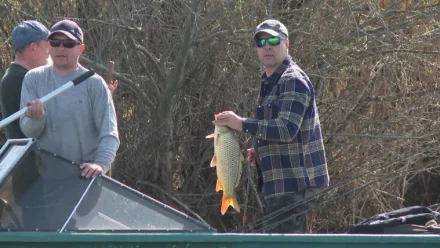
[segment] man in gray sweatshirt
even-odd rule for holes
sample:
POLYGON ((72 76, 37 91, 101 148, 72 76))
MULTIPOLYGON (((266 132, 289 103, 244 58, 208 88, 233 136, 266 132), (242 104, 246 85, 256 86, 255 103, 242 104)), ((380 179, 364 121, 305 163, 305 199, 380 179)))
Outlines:
MULTIPOLYGON (((26 114, 20 118, 20 127, 26 137, 37 139, 39 147, 81 164, 81 175, 87 178, 94 177, 107 172, 110 168, 120 143, 117 126, 117 120, 111 94, 103 78, 96 74, 88 79, 51 100, 43 104, 39 99, 44 96, 87 71, 88 70, 79 64, 79 58, 85 48, 82 29, 75 22, 68 20, 61 20, 51 28, 49 36, 49 51, 53 64, 32 69, 25 76, 21 93, 20 107, 28 107, 26 114)), ((62 171, 57 171, 57 168, 52 168, 49 174, 58 176, 62 175, 62 171)))

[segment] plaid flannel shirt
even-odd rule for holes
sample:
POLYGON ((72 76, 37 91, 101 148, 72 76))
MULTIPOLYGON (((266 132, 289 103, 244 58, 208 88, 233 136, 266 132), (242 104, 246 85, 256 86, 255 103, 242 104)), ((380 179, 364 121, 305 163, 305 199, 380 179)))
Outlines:
POLYGON ((254 148, 256 152, 257 162, 261 169, 263 177, 263 191, 265 198, 276 196, 288 193, 298 192, 310 186, 329 186, 329 178, 319 118, 315 99, 314 88, 307 75, 288 56, 272 75, 268 79, 264 72, 261 78, 261 87, 256 109, 255 118, 248 118, 243 121, 243 131, 254 136, 254 148))

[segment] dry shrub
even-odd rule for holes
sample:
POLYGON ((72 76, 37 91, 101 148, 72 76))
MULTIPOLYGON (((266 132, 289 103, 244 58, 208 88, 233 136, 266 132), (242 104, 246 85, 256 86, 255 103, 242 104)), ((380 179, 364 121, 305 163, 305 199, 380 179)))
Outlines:
MULTIPOLYGON (((255 26, 270 16, 280 20, 289 28, 291 41, 290 54, 309 75, 315 85, 331 179, 331 189, 323 197, 323 204, 311 214, 309 228, 316 232, 345 232, 348 226, 372 215, 409 205, 430 205, 438 202, 436 182, 438 178, 438 126, 439 108, 437 84, 439 61, 438 51, 439 39, 438 19, 439 7, 437 1, 356 1, 352 0, 314 1, 203 1, 196 7, 197 1, 139 1, 135 0, 63 1, 32 0, 23 5, 17 1, 5 0, 0 5, 0 10, 6 21, 0 25, 1 41, 0 63, 3 69, 11 62, 9 41, 11 30, 19 19, 38 19, 49 26, 62 18, 73 18, 84 28, 87 49, 81 62, 104 75, 108 60, 116 61, 115 77, 121 81, 114 98, 117 109, 121 143, 114 167, 113 177, 176 208, 193 216, 197 214, 220 232, 230 232, 241 226, 241 215, 231 211, 224 216, 220 215, 220 194, 214 191, 216 178, 215 169, 208 167, 213 154, 212 141, 203 138, 213 131, 212 121, 214 113, 229 109, 243 116, 251 116, 259 86, 257 82, 262 68, 256 57, 252 37, 255 26), (191 44, 184 43, 189 36, 191 44)), ((248 219, 252 221, 262 217, 261 199, 254 189, 249 192, 248 219)), ((246 172, 237 190, 239 202, 244 203, 246 192, 246 172)), ((239 134, 243 152, 251 144, 248 136, 239 134)), ((251 177, 255 180, 255 169, 252 169, 251 177)), ((250 227, 249 232, 260 228, 250 227)))

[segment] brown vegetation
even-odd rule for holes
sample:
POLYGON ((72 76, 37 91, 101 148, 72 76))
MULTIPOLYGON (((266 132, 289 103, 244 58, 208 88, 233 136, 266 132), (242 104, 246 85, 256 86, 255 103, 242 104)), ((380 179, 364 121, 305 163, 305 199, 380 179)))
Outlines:
MULTIPOLYGON (((290 53, 294 59, 309 75, 315 84, 331 178, 332 189, 324 195, 324 204, 311 215, 310 226, 315 232, 345 232, 348 226, 374 214, 409 205, 431 205, 439 202, 439 130, 440 104, 438 99, 440 14, 439 1, 422 1, 385 0, 377 1, 347 0, 267 0, 257 1, 175 0, 153 1, 126 0, 68 1, 31 0, 27 1, 0 0, 0 11, 2 18, 0 25, 0 76, 11 61, 10 35, 13 28, 19 21, 26 19, 38 19, 49 27, 61 18, 70 18, 80 23, 85 33, 86 52, 81 59, 82 64, 104 75, 109 60, 115 61, 114 79, 121 81, 115 95, 121 141, 112 177, 193 216, 198 215, 220 232, 230 232, 241 225, 241 215, 231 211, 224 216, 220 216, 220 194, 215 192, 216 171, 208 166, 213 152, 212 141, 203 138, 214 130, 211 122, 215 113, 229 108, 244 116, 252 115, 261 67, 255 55, 252 33, 257 24, 271 16, 282 21, 289 29, 291 42, 290 53)), ((261 218, 261 207, 258 195, 251 189, 248 208, 248 220, 261 218)), ((239 202, 244 202, 246 190, 246 173, 238 189, 239 202)), ((249 136, 240 135, 243 151, 249 144, 249 136)))

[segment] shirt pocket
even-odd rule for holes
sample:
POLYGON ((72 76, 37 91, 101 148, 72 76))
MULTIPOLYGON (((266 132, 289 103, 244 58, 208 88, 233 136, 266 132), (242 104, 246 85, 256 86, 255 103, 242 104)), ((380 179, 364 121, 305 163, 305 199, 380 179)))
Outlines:
POLYGON ((267 120, 274 119, 278 117, 279 109, 279 107, 276 101, 271 101, 271 102, 265 105, 261 106, 257 106, 257 111, 256 109, 257 115, 257 119, 262 120, 267 120))
POLYGON ((81 94, 72 94, 68 96, 63 98, 62 96, 59 98, 57 103, 55 107, 57 113, 57 117, 56 118, 60 121, 67 121, 72 122, 74 117, 78 115, 78 111, 79 112, 83 111, 83 105, 87 103, 84 98, 81 94))

